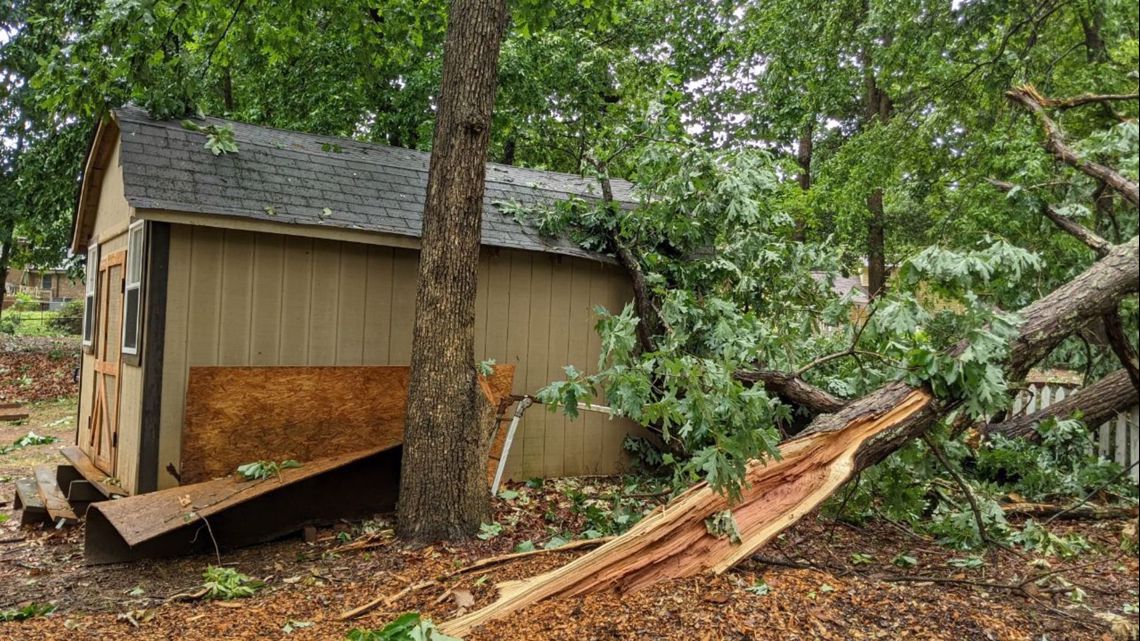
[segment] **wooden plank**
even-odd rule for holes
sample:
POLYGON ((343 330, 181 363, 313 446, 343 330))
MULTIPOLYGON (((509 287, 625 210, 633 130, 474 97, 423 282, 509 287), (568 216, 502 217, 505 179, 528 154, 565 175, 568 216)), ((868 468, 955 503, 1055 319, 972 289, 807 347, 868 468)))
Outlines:
MULTIPOLYGON (((564 367, 568 364, 571 306, 571 267, 561 259, 550 257, 551 269, 548 353, 544 386, 551 381, 565 379, 564 367)), ((562 413, 543 412, 546 425, 545 431, 543 476, 558 477, 565 475, 566 437, 568 429, 573 429, 562 413)))
POLYGON ((134 489, 140 493, 153 491, 158 488, 161 417, 165 355, 170 249, 170 223, 148 222, 147 227, 147 278, 145 289, 142 350, 143 364, 138 440, 136 471, 134 489))
POLYGON ((11 409, 6 409, 0 410, 0 421, 7 422, 13 422, 26 419, 30 416, 27 411, 17 408, 13 408, 11 409))
POLYGON ((48 514, 38 490, 37 482, 32 478, 20 478, 15 481, 15 496, 13 509, 21 511, 20 525, 29 525, 42 522, 48 518, 48 514))
MULTIPOLYGON (((1131 466, 1140 460, 1140 408, 1134 407, 1131 411, 1121 417, 1121 420, 1124 424, 1130 435, 1130 459, 1126 465, 1131 466)), ((1134 483, 1140 482, 1140 466, 1131 467, 1130 477, 1134 483)))
MULTIPOLYGON (((259 460, 288 460, 309 461, 372 447, 386 448, 402 442, 408 379, 407 366, 351 366, 343 367, 195 367, 190 370, 181 457, 182 483, 195 483, 232 474, 238 465, 259 460)), ((514 375, 499 371, 492 379, 495 396, 508 394, 514 375)))
POLYGON ((365 301, 368 282, 372 275, 367 272, 367 246, 356 244, 346 244, 342 247, 338 288, 339 293, 338 306, 338 329, 335 356, 337 365, 361 365, 364 339, 365 301))
MULTIPOLYGON (((596 355, 589 352, 589 337, 595 334, 593 327, 593 314, 590 307, 590 285, 592 266, 584 261, 571 261, 571 273, 569 327, 567 362, 583 372, 589 371, 590 363, 596 360, 596 355)), ((584 413, 576 420, 565 420, 566 428, 564 442, 564 459, 565 473, 569 475, 580 475, 588 473, 585 466, 585 438, 588 424, 596 425, 604 418, 594 413, 584 413)))
POLYGON ((95 466, 92 460, 79 448, 75 446, 60 447, 60 452, 80 474, 105 496, 109 498, 130 495, 125 489, 111 482, 107 474, 95 466))
POLYGON ((314 242, 309 329, 309 345, 307 363, 311 365, 336 365, 337 336, 339 331, 338 315, 341 251, 341 245, 332 241, 318 240, 314 242))
POLYGON ((252 308, 255 240, 250 232, 226 229, 223 242, 221 284, 219 292, 219 331, 218 342, 219 348, 217 364, 235 366, 250 364, 250 336, 252 324, 252 308))
POLYGON ((365 302, 364 323, 364 335, 362 351, 362 363, 369 365, 386 365, 391 364, 389 352, 389 341, 391 322, 393 278, 393 260, 391 248, 369 246, 368 251, 366 268, 368 275, 364 289, 365 302))
POLYGON ((56 465, 39 465, 34 468, 34 472, 38 491, 46 510, 53 521, 58 523, 61 519, 66 523, 76 523, 78 519, 70 504, 57 484, 55 475, 56 465))
POLYGON ((285 251, 284 236, 258 233, 255 242, 251 300, 251 320, 249 330, 249 365, 273 365, 279 363, 279 352, 281 328, 282 304, 286 291, 283 284, 285 251))
MULTIPOLYGON (((531 257, 530 310, 530 320, 527 332, 527 372, 525 380, 527 393, 534 394, 547 384, 547 363, 549 359, 550 311, 552 266, 549 257, 536 255, 531 257)), ((545 450, 548 413, 542 412, 530 416, 523 433, 522 449, 524 472, 527 476, 544 476, 545 450)))
MULTIPOLYGON (((586 474, 600 474, 603 448, 602 442, 606 424, 601 416, 590 415, 587 420, 584 437, 584 462, 586 474)), ((608 305, 605 295, 606 282, 600 265, 591 265, 590 289, 589 294, 591 317, 590 327, 595 326, 599 317, 594 310, 599 306, 608 305)), ((587 338, 589 358, 586 372, 591 375, 598 372, 597 362, 601 349, 601 340, 596 331, 591 331, 587 338)))
POLYGON ((285 249, 283 282, 282 286, 283 298, 280 324, 279 355, 278 365, 291 365, 298 366, 308 364, 309 329, 313 260, 313 243, 311 239, 288 236, 284 243, 285 249))
POLYGON ((195 228, 193 232, 192 261, 188 302, 194 322, 187 324, 186 331, 188 365, 215 365, 218 361, 220 310, 219 291, 221 287, 222 239, 222 230, 195 228))
POLYGON ((170 468, 175 470, 179 460, 188 362, 187 330, 189 322, 189 297, 192 266, 192 229, 183 225, 171 225, 170 267, 168 281, 161 406, 158 462, 159 468, 158 487, 163 488, 178 484, 175 475, 170 473, 170 468))
POLYGON ((410 364, 418 277, 418 254, 407 250, 393 249, 393 271, 389 344, 389 363, 396 365, 410 364))

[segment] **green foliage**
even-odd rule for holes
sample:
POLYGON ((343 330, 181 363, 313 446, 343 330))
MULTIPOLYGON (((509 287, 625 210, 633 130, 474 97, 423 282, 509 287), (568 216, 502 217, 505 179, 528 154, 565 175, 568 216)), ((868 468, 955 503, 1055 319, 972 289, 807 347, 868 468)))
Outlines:
POLYGON ((1022 530, 1012 535, 1012 541, 1031 551, 1047 556, 1056 556, 1066 559, 1071 559, 1090 549, 1090 544, 1080 534, 1069 534, 1062 536, 1057 536, 1032 520, 1027 521, 1022 530))
POLYGON ((41 604, 32 602, 22 608, 16 609, 12 609, 0 611, 0 622, 5 622, 22 621, 41 616, 48 615, 56 610, 56 606, 52 604, 46 603, 41 604))
POLYGON ((46 323, 49 329, 64 335, 78 335, 81 333, 84 313, 84 301, 80 299, 66 301, 57 314, 47 319, 46 323))
POLYGON ((422 619, 419 613, 411 612, 402 615, 380 629, 371 630, 353 629, 347 633, 346 638, 350 641, 461 641, 439 631, 430 620, 422 619))
POLYGON ((237 153, 239 149, 235 139, 233 130, 231 126, 201 125, 189 120, 184 120, 180 123, 184 129, 205 134, 207 138, 203 146, 215 156, 224 154, 237 153))
POLYGON ((31 446, 43 445, 58 442, 58 437, 47 435, 39 435, 34 432, 30 431, 28 433, 20 437, 8 445, 0 446, 0 455, 4 455, 16 450, 22 449, 31 446))
POLYGON ((204 598, 211 600, 228 600, 251 597, 266 584, 261 581, 254 579, 232 568, 216 566, 209 566, 203 574, 203 582, 202 587, 205 591, 204 598))
POLYGON ((237 466, 236 473, 245 480, 263 480, 279 476, 281 470, 301 467, 301 464, 295 460, 290 459, 280 462, 261 460, 237 466))
POLYGON ((489 523, 481 523, 479 533, 475 536, 482 540, 488 540, 496 537, 502 533, 503 529, 502 525, 496 522, 489 523))
POLYGON ((737 524, 731 510, 725 510, 715 514, 711 517, 705 520, 707 532, 717 538, 727 538, 732 544, 741 544, 741 539, 737 524))

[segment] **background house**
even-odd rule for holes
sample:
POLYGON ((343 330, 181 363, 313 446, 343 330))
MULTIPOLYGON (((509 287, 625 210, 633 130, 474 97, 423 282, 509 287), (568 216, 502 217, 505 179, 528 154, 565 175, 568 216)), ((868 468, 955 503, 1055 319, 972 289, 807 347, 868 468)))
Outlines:
POLYGON ((38 268, 29 266, 24 268, 11 267, 4 285, 6 295, 4 301, 5 309, 15 303, 15 295, 23 293, 31 296, 42 304, 44 309, 56 309, 66 302, 83 298, 83 278, 75 278, 64 268, 38 268))
MULTIPOLYGON (((406 365, 410 361, 420 226, 429 157, 426 153, 210 119, 201 125, 232 128, 239 151, 216 156, 204 147, 206 136, 174 122, 155 122, 137 108, 120 109, 100 125, 89 155, 74 224, 72 251, 87 254, 86 307, 78 444, 90 461, 131 494, 177 485, 184 459, 187 389, 193 368, 210 366, 321 366, 406 365)), ((594 193, 594 182, 576 176, 488 165, 476 332, 477 357, 515 366, 514 394, 534 393, 572 364, 587 373, 595 369, 599 350, 593 308, 620 309, 632 295, 624 271, 605 256, 587 252, 565 239, 544 238, 531 226, 500 213, 495 203, 510 201, 532 204, 594 193)), ((622 440, 638 427, 593 413, 571 423, 562 416, 535 409, 526 415, 510 455, 507 475, 514 478, 617 472, 623 464, 622 440)), ((258 425, 251 424, 232 439, 259 439, 258 425)), ((629 185, 616 184, 617 198, 630 200, 629 185)), ((241 395, 240 388, 217 393, 241 395)))

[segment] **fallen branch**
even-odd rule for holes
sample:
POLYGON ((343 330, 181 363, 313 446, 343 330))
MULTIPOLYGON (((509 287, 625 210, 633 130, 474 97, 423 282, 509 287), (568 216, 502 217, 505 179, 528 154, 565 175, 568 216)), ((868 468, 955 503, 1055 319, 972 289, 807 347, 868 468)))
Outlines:
POLYGON ((1088 504, 1075 506, 1065 506, 1049 504, 1027 503, 1014 503, 1000 506, 1007 516, 1022 516, 1036 519, 1054 517, 1060 520, 1102 520, 1133 517, 1137 515, 1137 507, 1115 506, 1097 506, 1088 504))
POLYGON ((358 617, 372 610, 381 605, 389 606, 412 592, 424 589, 440 583, 435 580, 429 580, 407 586, 395 594, 378 597, 358 607, 344 612, 339 615, 339 620, 344 621, 358 617))
MULTIPOLYGON (((445 623, 444 632, 461 637, 481 625, 548 598, 566 597, 613 589, 635 591, 663 580, 696 575, 704 572, 721 573, 747 557, 819 505, 858 472, 877 463, 922 433, 956 402, 937 403, 929 391, 894 381, 844 406, 839 412, 818 416, 800 436, 782 443, 778 459, 748 462, 738 502, 732 504, 704 482, 696 485, 648 515, 623 535, 560 568, 529 579, 498 584, 500 598, 491 605, 445 623), (734 536, 720 537, 710 533, 705 520, 729 511, 735 528, 734 536)), ((1010 371, 1026 370, 1082 325, 1116 307, 1122 297, 1140 290, 1140 238, 1133 237, 1056 291, 1021 310, 1023 320, 1017 337, 1010 342, 1006 368, 1010 371)), ((966 349, 966 343, 952 353, 966 349)))
POLYGON ((1127 371, 1120 369, 1110 374, 1037 412, 984 426, 980 432, 987 437, 997 434, 1010 438, 1023 438, 1034 441, 1041 438, 1035 428, 1041 422, 1051 418, 1067 419, 1079 412, 1084 422, 1091 430, 1114 417, 1121 412, 1125 412, 1140 401, 1140 394, 1132 384, 1127 371))
POLYGON ((547 549, 544 548, 520 552, 509 553, 482 559, 447 575, 448 577, 465 574, 492 566, 524 558, 545 554, 599 546, 609 542, 617 537, 611 536, 592 539, 584 539, 571 541, 559 547, 547 549))

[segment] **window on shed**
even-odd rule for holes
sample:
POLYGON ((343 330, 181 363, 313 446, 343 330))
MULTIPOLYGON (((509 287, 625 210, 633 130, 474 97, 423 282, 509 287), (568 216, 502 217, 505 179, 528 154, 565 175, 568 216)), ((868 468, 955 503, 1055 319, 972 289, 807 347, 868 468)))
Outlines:
POLYGON ((138 354, 140 327, 140 315, 144 250, 144 221, 139 220, 129 226, 127 262, 124 296, 124 320, 122 353, 127 354, 138 354))
POLYGON ((93 345, 96 311, 96 286, 99 268, 99 253, 97 244, 93 243, 88 248, 85 270, 85 299, 82 342, 85 347, 93 345))
POLYGON ((43 273, 41 280, 41 289, 48 290, 52 289, 52 273, 43 273))

